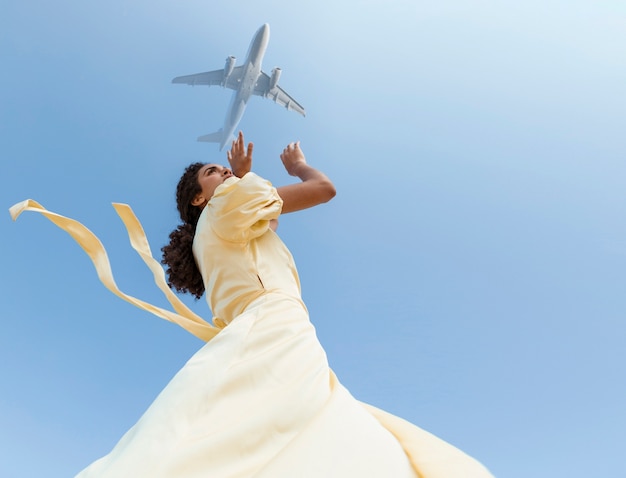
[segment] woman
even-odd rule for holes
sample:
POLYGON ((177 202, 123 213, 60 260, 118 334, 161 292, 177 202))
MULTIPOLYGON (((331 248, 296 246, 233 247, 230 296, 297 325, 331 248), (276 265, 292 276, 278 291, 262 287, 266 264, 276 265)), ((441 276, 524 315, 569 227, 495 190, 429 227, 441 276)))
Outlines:
MULTIPOLYGON (((246 147, 241 132, 227 155, 231 169, 213 164, 192 163, 185 171, 177 187, 177 204, 183 224, 170 234, 170 244, 162 248, 171 286, 199 297, 205 292, 214 317, 215 332, 200 332, 209 342, 180 370, 133 428, 126 433, 110 454, 91 464, 78 477, 260 478, 293 477, 378 477, 383 478, 486 477, 491 476, 479 463, 448 444, 402 420, 355 400, 333 375, 300 296, 299 282, 292 256, 275 232, 279 214, 304 209, 328 201, 336 194, 333 184, 324 174, 308 165, 298 143, 288 145, 280 156, 288 173, 301 179, 300 183, 278 188, 251 172, 252 144, 246 147)), ((94 259, 84 238, 76 238, 94 259)), ((68 227, 49 217, 74 235, 77 227, 68 227)), ((125 219, 133 241, 133 225, 125 219)))

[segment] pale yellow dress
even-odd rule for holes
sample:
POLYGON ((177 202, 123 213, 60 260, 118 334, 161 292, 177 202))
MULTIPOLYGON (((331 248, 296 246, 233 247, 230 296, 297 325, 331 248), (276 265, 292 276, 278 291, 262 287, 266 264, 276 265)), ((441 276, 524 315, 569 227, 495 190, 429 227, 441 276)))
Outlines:
MULTIPOLYGON (((208 342, 186 363, 143 415, 110 452, 79 473, 77 478, 260 478, 303 477, 329 478, 350 477, 377 478, 479 478, 492 476, 480 463, 443 441, 405 421, 354 399, 332 373, 300 296, 299 278, 290 252, 268 224, 281 213, 282 202, 272 184, 250 172, 241 179, 231 178, 218 188, 198 221, 193 250, 204 280, 216 328, 205 323, 167 293, 176 312, 164 311, 123 293, 115 286, 101 243, 79 223, 47 211, 33 201, 25 201, 11 208, 15 218, 23 210, 37 210, 71 234, 90 255, 104 284, 121 297, 187 328, 208 342)), ((153 271, 158 285, 163 289, 162 270, 152 258, 143 231, 127 206, 115 205, 129 231, 131 242, 153 271)))

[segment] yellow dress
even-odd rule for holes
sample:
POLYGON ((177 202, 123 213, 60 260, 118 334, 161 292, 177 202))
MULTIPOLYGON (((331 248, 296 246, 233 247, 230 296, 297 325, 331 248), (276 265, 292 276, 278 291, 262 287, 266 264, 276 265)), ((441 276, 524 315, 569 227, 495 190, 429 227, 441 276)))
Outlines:
MULTIPOLYGON (((102 245, 83 225, 45 210, 32 200, 12 207, 14 217, 24 210, 37 210, 71 234, 90 255, 104 284, 125 299, 160 316, 177 322, 208 342, 180 370, 134 426, 122 438, 111 452, 79 473, 76 478, 209 478, 278 478, 283 477, 314 478, 480 478, 492 476, 481 464, 447 443, 401 419, 355 400, 333 375, 300 296, 300 284, 292 256, 277 234, 269 228, 270 220, 279 216, 283 204, 272 184, 250 172, 241 179, 230 178, 218 188, 199 219, 193 249, 204 280, 215 326, 204 323, 168 294, 176 312, 163 311, 123 293, 115 286, 102 245)), ((158 285, 163 289, 162 269, 158 270, 138 222, 126 206, 115 205, 129 231, 131 242, 153 271, 158 285)))

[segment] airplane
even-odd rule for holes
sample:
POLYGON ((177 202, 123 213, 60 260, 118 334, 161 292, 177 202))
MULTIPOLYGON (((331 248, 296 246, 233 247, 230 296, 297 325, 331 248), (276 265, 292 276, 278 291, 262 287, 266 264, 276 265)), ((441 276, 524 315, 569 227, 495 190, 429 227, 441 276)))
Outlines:
POLYGON ((235 67, 236 58, 232 56, 227 57, 224 69, 177 77, 173 79, 171 83, 194 85, 217 85, 235 90, 222 128, 213 133, 198 137, 198 141, 219 143, 221 151, 229 140, 234 139, 234 132, 242 117, 248 101, 253 94, 270 99, 289 110, 295 111, 305 117, 305 109, 277 84, 282 70, 276 66, 271 72, 271 76, 261 71, 261 65, 269 40, 269 24, 264 24, 256 32, 250 45, 245 62, 242 66, 235 67))

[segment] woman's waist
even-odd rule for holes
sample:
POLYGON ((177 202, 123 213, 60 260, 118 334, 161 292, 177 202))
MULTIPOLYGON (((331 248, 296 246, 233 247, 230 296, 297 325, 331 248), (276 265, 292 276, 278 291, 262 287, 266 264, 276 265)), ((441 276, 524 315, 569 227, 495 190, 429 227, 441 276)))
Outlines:
POLYGON ((281 308, 284 307, 298 308, 307 313, 306 307, 299 294, 297 295, 293 294, 281 289, 263 289, 240 294, 223 303, 218 303, 212 309, 215 315, 213 320, 215 325, 222 328, 240 316, 260 307, 266 307, 278 302, 282 302, 281 308))

